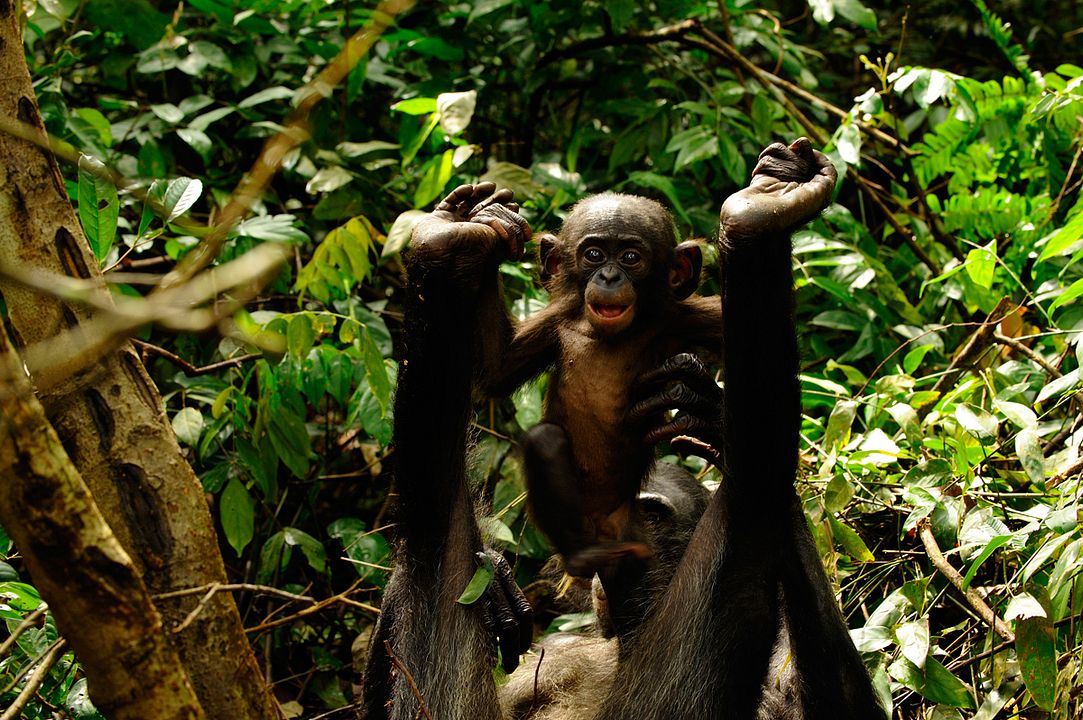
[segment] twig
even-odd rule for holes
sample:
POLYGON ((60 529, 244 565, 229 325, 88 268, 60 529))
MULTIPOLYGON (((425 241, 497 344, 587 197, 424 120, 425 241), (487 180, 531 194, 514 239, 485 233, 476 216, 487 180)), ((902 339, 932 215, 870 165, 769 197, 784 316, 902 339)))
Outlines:
POLYGON ((996 342, 1009 348, 1023 355, 1040 366, 1049 374, 1054 378, 1059 378, 1063 376, 1063 373, 1049 363, 1038 353, 1031 348, 1013 338, 994 331, 992 338, 996 342))
POLYGON ((1082 471, 1083 471, 1083 456, 1063 471, 1051 477, 1046 483, 1047 488, 1051 488, 1056 486, 1071 476, 1082 471))
POLYGON ((161 347, 133 338, 129 341, 145 353, 161 357, 184 370, 187 375, 194 376, 210 374, 229 367, 238 366, 250 360, 260 359, 263 355, 254 353, 227 359, 204 366, 198 367, 190 363, 179 356, 161 347))
POLYGON ((21 712, 47 677, 49 671, 62 656, 65 643, 65 639, 59 638, 46 651, 42 657, 35 671, 11 705, 0 716, 0 720, 14 720, 20 717, 21 712))
POLYGON ((0 646, 0 660, 4 657, 22 634, 30 628, 36 625, 38 621, 48 609, 47 605, 43 603, 25 617, 4 641, 0 646))
POLYGON ((978 328, 971 336, 964 347, 955 356, 944 373, 933 387, 933 392, 940 392, 953 383, 961 372, 975 361, 988 347, 999 323, 1016 309, 1008 297, 1004 297, 997 304, 978 328))
POLYGON ((272 621, 267 621, 245 630, 247 633, 260 632, 293 622, 299 619, 319 612, 332 605, 340 603, 349 605, 376 614, 380 613, 379 608, 350 599, 348 595, 356 591, 361 581, 359 580, 346 590, 336 595, 314 603, 313 605, 289 616, 272 621))
POLYGON ((1014 634, 1005 622, 997 616, 993 610, 973 587, 964 588, 964 578, 948 561, 941 551, 935 539, 928 519, 923 519, 919 526, 919 533, 927 554, 934 566, 963 594, 970 605, 981 618, 994 629, 996 633, 1009 642, 1014 642, 1015 638, 1014 634))
POLYGON ((426 702, 408 669, 404 665, 392 651, 389 641, 384 640, 384 646, 392 663, 398 671, 402 673, 415 695, 419 703, 419 712, 429 720, 433 720, 427 708, 426 702))
POLYGON ((245 583, 207 583, 209 584, 154 595, 151 597, 155 600, 167 599, 200 594, 210 590, 217 591, 243 591, 282 597, 288 600, 315 603, 315 598, 288 592, 271 586, 245 583))

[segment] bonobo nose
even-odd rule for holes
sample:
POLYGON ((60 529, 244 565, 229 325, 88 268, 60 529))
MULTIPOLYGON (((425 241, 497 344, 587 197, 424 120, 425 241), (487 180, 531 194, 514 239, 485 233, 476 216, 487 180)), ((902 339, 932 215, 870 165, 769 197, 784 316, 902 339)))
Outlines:
POLYGON ((608 283, 612 283, 620 279, 621 273, 617 268, 611 265, 601 268, 599 274, 602 280, 608 283))

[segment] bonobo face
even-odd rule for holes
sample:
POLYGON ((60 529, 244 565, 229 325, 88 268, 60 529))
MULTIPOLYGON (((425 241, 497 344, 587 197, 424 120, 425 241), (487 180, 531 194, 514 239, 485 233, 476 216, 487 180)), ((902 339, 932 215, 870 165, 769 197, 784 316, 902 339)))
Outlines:
POLYGON ((580 239, 576 249, 576 273, 586 282, 583 292, 584 310, 586 317, 594 329, 606 336, 621 332, 631 325, 636 316, 637 288, 650 273, 651 262, 649 245, 636 235, 606 235, 590 234, 580 239))
POLYGON ((574 272, 583 296, 584 315, 593 328, 601 334, 609 336, 618 334, 631 326, 642 309, 642 301, 663 291, 665 273, 657 270, 666 268, 672 253, 674 235, 672 223, 666 211, 657 203, 644 198, 614 194, 602 194, 580 203, 566 221, 561 235, 574 247, 574 272), (659 275, 663 284, 659 287, 659 275))
POLYGON ((575 294, 583 316, 598 335, 612 337, 653 318, 663 318, 673 299, 683 299, 693 292, 698 281, 701 259, 699 247, 692 241, 674 247, 676 236, 673 220, 663 206, 647 198, 605 192, 580 202, 567 217, 559 236, 545 235, 540 238, 541 277, 554 296, 575 294))

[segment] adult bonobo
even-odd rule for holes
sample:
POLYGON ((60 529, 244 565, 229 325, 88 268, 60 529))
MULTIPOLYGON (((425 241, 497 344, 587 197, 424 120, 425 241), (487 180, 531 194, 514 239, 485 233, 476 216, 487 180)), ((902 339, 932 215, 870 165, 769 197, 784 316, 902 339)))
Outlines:
POLYGON ((663 364, 638 412, 647 418, 660 408, 674 408, 695 420, 653 433, 665 440, 684 433, 717 450, 724 479, 708 504, 671 578, 631 632, 617 641, 549 639, 553 651, 517 670, 498 696, 491 675, 494 627, 503 648, 516 645, 517 596, 511 583, 498 583, 483 605, 463 606, 454 602, 473 573, 480 542, 464 472, 472 379, 481 374, 486 349, 500 345, 493 329, 500 314, 497 263, 516 254, 529 232, 506 196, 483 187, 458 194, 416 230, 408 270, 405 342, 396 410, 398 521, 403 540, 372 650, 366 684, 366 717, 415 718, 423 705, 431 718, 678 718, 883 718, 824 574, 794 492, 800 416, 789 235, 828 203, 836 176, 829 162, 803 139, 788 146, 775 144, 763 152, 750 185, 723 205, 720 238, 725 313, 722 320, 725 403, 712 394, 674 392, 672 387, 700 381, 683 361, 663 364))

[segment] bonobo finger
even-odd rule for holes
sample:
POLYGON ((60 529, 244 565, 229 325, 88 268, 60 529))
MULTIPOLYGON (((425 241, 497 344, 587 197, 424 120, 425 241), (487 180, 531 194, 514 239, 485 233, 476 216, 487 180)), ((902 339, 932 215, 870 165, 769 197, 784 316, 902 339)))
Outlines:
POLYGON ((526 598, 514 579, 511 568, 504 557, 498 552, 490 551, 489 555, 493 558, 495 575, 512 614, 515 616, 518 630, 518 652, 523 653, 529 649, 533 639, 533 610, 526 598))
POLYGON ((717 465, 721 460, 721 426, 719 422, 710 422, 692 415, 678 415, 673 420, 650 431, 644 439, 645 444, 650 445, 667 442, 680 453, 699 456, 717 465))
POLYGON ((655 392, 661 387, 668 383, 679 381, 686 383, 698 392, 709 395, 714 392, 720 392, 711 373, 697 356, 691 353, 681 353, 667 359, 658 367, 640 376, 636 383, 636 393, 640 398, 655 392))
POLYGON ((712 403, 706 398, 683 382, 676 382, 665 387, 660 391, 634 404, 628 413, 635 420, 647 420, 669 410, 676 410, 680 412, 711 413, 712 403))
POLYGON ((476 184, 461 185, 456 188, 436 207, 437 211, 455 212, 464 216, 468 215, 474 206, 492 194, 496 188, 495 182, 484 182, 476 184))
POLYGON ((521 255, 525 244, 532 236, 531 228, 524 218, 501 204, 492 204, 470 217, 470 221, 485 224, 493 228, 507 244, 508 257, 512 259, 518 259, 521 255))
POLYGON ((760 156, 752 176, 766 176, 782 182, 806 182, 816 175, 817 168, 811 144, 805 137, 796 140, 788 146, 777 143, 770 145, 760 156))
POLYGON ((515 618, 507 605, 498 603, 494 608, 494 616, 498 643, 500 650, 502 667, 506 673, 511 673, 519 665, 519 639, 518 626, 515 618))

